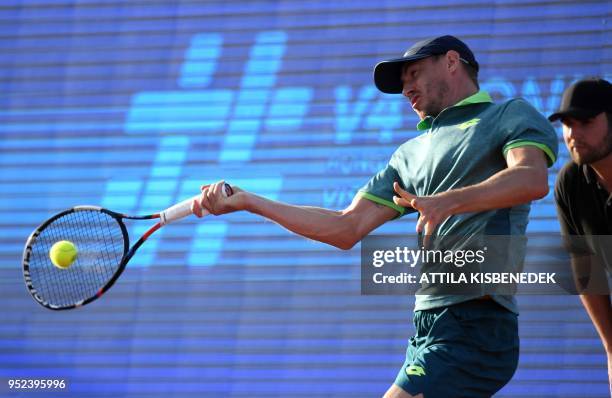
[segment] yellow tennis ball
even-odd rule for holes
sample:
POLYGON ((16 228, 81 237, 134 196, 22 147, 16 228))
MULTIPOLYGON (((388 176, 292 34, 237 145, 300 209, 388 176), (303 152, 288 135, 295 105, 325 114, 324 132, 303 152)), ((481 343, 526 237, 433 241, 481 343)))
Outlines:
POLYGON ((62 240, 55 243, 51 248, 49 252, 49 256, 53 264, 57 267, 63 269, 70 267, 75 260, 77 256, 77 249, 75 245, 71 242, 66 240, 62 240))

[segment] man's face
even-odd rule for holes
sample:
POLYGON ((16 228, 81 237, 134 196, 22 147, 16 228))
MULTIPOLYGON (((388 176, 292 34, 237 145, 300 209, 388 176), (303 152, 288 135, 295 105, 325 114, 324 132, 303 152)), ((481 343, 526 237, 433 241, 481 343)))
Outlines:
POLYGON ((409 99, 413 109, 422 120, 427 116, 435 117, 445 108, 444 104, 444 100, 449 90, 449 86, 445 79, 446 75, 444 56, 439 57, 433 56, 410 63, 404 67, 401 78, 403 83, 403 89, 402 94, 409 99))
POLYGON ((609 130, 607 117, 605 112, 604 112, 590 119, 582 120, 569 117, 562 118, 563 128, 563 134, 566 145, 574 162, 578 164, 590 164, 602 159, 612 153, 612 132, 609 130))

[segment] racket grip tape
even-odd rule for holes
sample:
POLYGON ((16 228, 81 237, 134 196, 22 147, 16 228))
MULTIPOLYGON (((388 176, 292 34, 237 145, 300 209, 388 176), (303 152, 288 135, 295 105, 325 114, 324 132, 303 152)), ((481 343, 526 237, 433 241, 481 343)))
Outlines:
MULTIPOLYGON (((197 195, 188 199, 178 203, 166 209, 160 213, 160 223, 162 226, 181 219, 188 216, 192 214, 191 207, 192 202, 200 197, 200 195, 197 195)), ((231 196, 233 193, 232 189, 230 185, 226 183, 221 193, 225 196, 231 196)), ((209 213, 206 209, 202 209, 202 216, 208 215, 209 213)))

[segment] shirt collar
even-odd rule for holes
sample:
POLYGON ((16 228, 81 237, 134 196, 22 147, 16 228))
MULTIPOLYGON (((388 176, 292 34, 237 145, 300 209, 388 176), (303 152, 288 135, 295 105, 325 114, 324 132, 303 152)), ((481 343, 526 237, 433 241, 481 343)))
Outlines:
MULTIPOLYGON (((585 178, 585 180, 590 186, 593 182, 595 184, 597 188, 602 190, 605 192, 607 192, 606 188, 601 185, 596 175, 595 176, 595 171, 589 166, 587 164, 583 164, 581 167, 585 178)), ((610 192, 610 199, 612 199, 612 192, 610 192)))
POLYGON ((586 181, 590 185, 593 179, 593 178, 591 169, 585 164, 584 163, 581 167, 586 181))
MULTIPOLYGON (((478 91, 478 92, 460 101, 456 104, 446 109, 474 104, 483 103, 492 103, 492 99, 489 94, 485 91, 478 91)), ((417 124, 417 130, 421 131, 430 129, 433 121, 436 118, 428 116, 417 124)))

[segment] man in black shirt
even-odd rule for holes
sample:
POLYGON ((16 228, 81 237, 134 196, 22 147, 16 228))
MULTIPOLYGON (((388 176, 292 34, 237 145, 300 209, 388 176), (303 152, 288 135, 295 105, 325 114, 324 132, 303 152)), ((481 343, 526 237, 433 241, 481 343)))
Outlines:
MULTIPOLYGON (((595 271, 607 268, 607 272, 611 272, 612 260, 610 249, 601 235, 612 235, 612 86, 608 81, 600 79, 584 79, 570 86, 564 93, 559 111, 549 117, 551 122, 560 119, 563 126, 563 137, 572 159, 560 170, 555 189, 555 197, 562 235, 570 237, 566 240, 574 270, 590 269, 592 279, 595 271), (597 255, 586 255, 588 251, 597 255)), ((609 382, 612 394, 612 308, 607 285, 604 294, 581 294, 581 299, 602 341, 607 354, 609 382)), ((605 272, 596 282, 607 282, 605 272)), ((590 283, 580 275, 576 275, 579 282, 590 283)))

